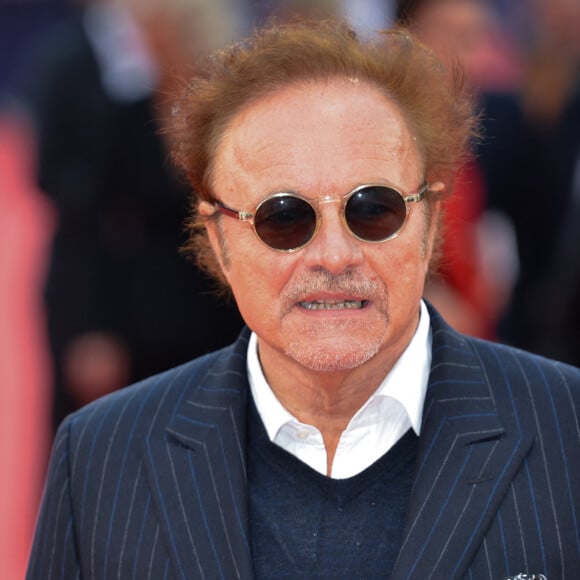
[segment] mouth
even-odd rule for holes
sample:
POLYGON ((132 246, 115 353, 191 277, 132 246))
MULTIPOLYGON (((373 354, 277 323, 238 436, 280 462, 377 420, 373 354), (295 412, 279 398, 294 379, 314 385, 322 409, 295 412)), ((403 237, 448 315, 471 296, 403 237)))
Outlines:
POLYGON ((299 303, 300 307, 309 310, 359 310, 363 308, 368 304, 368 300, 316 300, 314 301, 300 301, 299 303))

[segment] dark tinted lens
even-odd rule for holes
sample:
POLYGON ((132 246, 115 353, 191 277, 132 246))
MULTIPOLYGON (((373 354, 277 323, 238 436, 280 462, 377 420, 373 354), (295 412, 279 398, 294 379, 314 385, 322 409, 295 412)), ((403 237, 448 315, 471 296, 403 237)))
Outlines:
POLYGON ((405 203, 401 195, 396 191, 385 186, 370 186, 362 189, 351 196, 347 203, 345 210, 346 221, 353 234, 362 239, 369 241, 380 241, 388 239, 397 233, 405 221, 406 211, 405 203))
POLYGON ((290 250, 295 249, 307 243, 311 238, 316 228, 316 215, 314 209, 305 201, 291 195, 283 195, 268 199, 259 206, 254 217, 254 224, 257 234, 266 244, 275 249, 282 250, 290 250))

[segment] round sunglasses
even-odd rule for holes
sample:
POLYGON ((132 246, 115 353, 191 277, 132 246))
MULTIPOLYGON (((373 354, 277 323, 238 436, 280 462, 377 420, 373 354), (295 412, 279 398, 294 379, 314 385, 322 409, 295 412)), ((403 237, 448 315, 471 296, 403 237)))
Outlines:
POLYGON ((311 200, 292 193, 276 193, 267 197, 258 204, 254 211, 239 211, 231 208, 218 201, 214 202, 216 209, 225 215, 251 224, 257 237, 269 248, 283 252, 291 252, 302 248, 312 241, 318 230, 321 218, 318 205, 340 201, 342 221, 354 237, 365 242, 382 242, 395 238, 404 226, 408 213, 407 203, 422 201, 430 187, 426 182, 416 194, 405 195, 393 187, 378 184, 362 185, 345 195, 324 196, 311 200))

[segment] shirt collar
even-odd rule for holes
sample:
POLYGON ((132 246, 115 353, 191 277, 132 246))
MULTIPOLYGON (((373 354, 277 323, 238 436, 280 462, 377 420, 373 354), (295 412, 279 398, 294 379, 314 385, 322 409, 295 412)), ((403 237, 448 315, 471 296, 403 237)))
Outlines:
MULTIPOLYGON (((431 363, 431 343, 430 318, 425 303, 421 300, 419 324, 411 341, 393 368, 384 379, 375 392, 359 410, 351 422, 359 421, 373 402, 389 397, 398 401, 404 408, 415 433, 420 434, 423 409, 431 363)), ((258 337, 252 332, 249 343, 247 355, 247 364, 250 387, 254 401, 270 438, 272 442, 281 428, 289 422, 299 422, 296 418, 284 408, 268 384, 263 373, 258 355, 258 337)))
POLYGON ((388 397, 394 398, 402 404, 408 415, 415 434, 420 435, 423 410, 431 364, 431 346, 430 317, 425 303, 421 300, 420 317, 418 327, 411 341, 391 371, 382 382, 371 398, 388 397))

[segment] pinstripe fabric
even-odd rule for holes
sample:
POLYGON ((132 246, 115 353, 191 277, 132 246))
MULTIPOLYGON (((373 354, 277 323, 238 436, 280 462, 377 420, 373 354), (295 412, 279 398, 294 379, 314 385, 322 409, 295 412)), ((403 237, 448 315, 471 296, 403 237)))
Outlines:
POLYGON ((248 578, 253 575, 248 540, 244 458, 246 393, 245 355, 248 336, 247 332, 234 346, 116 393, 85 408, 65 421, 55 441, 48 482, 27 578, 155 579, 172 578, 248 578))
MULTIPOLYGON (((247 384, 245 357, 247 332, 231 347, 145 381, 88 406, 65 421, 55 442, 48 482, 28 572, 28 579, 76 578, 113 579, 253 578, 248 528, 245 465, 245 424, 247 384)), ((580 371, 527 354, 457 335, 431 310, 433 333, 433 361, 423 421, 415 485, 412 494, 404 540, 392 580, 469 578, 494 580, 522 572, 545 573, 548 578, 571 579, 580 577, 580 430, 579 425, 580 371)))
POLYGON ((580 403, 580 371, 518 351, 461 336, 444 326, 436 313, 432 312, 433 320, 433 360, 424 414, 418 470, 409 514, 407 534, 392 578, 440 579, 469 578, 496 580, 522 572, 543 573, 549 578, 572 579, 580 577, 580 539, 577 517, 580 513, 580 437, 578 429, 578 410, 580 403))
POLYGON ((513 389, 518 399, 517 421, 535 432, 534 449, 526 458, 498 507, 497 514, 485 536, 488 551, 474 560, 472 568, 479 571, 475 578, 497 578, 499 573, 506 575, 506 570, 531 569, 544 573, 548 578, 569 579, 580 578, 580 463, 578 417, 578 378, 563 367, 548 370, 538 359, 517 356, 509 351, 499 355, 483 344, 480 348, 481 356, 493 360, 499 374, 504 378, 506 387, 513 389), (497 546, 494 552, 490 546, 497 546))

